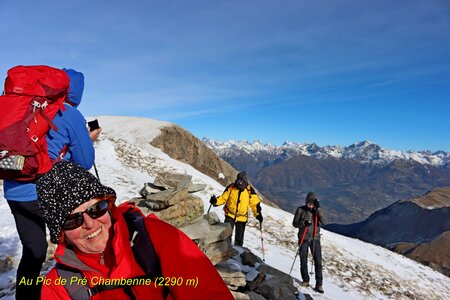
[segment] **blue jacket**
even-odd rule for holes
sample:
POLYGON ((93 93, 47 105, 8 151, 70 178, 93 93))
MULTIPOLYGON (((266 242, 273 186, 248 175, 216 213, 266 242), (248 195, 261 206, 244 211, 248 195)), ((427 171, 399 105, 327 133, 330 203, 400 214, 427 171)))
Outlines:
MULTIPOLYGON (((70 104, 65 103, 65 110, 57 113, 53 121, 58 130, 50 130, 47 135, 48 148, 50 157, 54 159, 58 156, 61 150, 65 145, 69 145, 68 151, 64 158, 66 160, 71 160, 89 170, 93 165, 95 160, 95 156, 93 144, 90 138, 84 117, 76 108, 80 104, 84 88, 84 78, 83 74, 71 69, 63 69, 68 75, 70 79, 70 88, 69 92, 70 104)), ((4 180, 4 196, 7 200, 20 201, 32 201, 37 200, 36 186, 34 182, 21 182, 13 180, 4 180)))

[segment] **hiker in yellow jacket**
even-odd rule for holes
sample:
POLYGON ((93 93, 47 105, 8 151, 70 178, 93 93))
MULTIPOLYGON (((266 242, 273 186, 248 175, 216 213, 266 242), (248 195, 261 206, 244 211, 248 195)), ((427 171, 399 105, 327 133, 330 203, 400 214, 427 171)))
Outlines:
POLYGON ((245 227, 248 220, 248 208, 251 208, 256 219, 261 223, 263 222, 263 218, 261 210, 260 200, 255 191, 250 185, 245 171, 238 173, 236 181, 228 186, 220 197, 212 196, 209 202, 215 206, 219 206, 225 204, 224 210, 225 214, 225 222, 230 223, 232 230, 236 224, 235 239, 234 245, 243 246, 245 227))

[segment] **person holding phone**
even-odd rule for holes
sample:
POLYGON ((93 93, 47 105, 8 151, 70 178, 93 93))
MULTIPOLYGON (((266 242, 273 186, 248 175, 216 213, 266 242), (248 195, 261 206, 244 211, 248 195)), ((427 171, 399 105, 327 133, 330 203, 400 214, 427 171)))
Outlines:
POLYGON ((88 122, 89 134, 92 141, 96 141, 97 140, 100 133, 101 133, 102 129, 99 125, 99 123, 97 119, 88 122))
MULTIPOLYGON (((17 268, 16 289, 16 299, 24 299, 29 300, 40 299, 40 285, 19 284, 31 280, 35 282, 40 273, 43 264, 46 258, 47 246, 45 222, 37 203, 36 181, 27 182, 11 180, 4 180, 4 196, 8 203, 15 220, 16 226, 23 249, 21 260, 17 268)), ((71 160, 86 169, 90 169, 94 164, 95 156, 93 143, 101 132, 101 127, 91 132, 87 130, 85 119, 78 109, 84 89, 84 74, 71 69, 64 69, 70 80, 70 86, 68 98, 64 104, 64 110, 60 110, 54 118, 53 122, 58 130, 50 130, 47 135, 48 151, 51 158, 56 160, 58 156, 65 160, 71 160)))

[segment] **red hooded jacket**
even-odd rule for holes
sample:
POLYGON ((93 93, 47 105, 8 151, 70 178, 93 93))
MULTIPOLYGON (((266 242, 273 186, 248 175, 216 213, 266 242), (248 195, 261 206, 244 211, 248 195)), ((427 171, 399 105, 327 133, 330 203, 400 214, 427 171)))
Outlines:
MULTIPOLYGON (((210 261, 189 237, 173 226, 158 219, 150 216, 145 218, 146 229, 153 244, 156 253, 160 259, 163 277, 159 282, 168 283, 170 292, 167 299, 230 299, 234 299, 224 282, 210 261)), ((134 258, 130 244, 127 224, 122 214, 130 208, 130 204, 123 204, 112 209, 113 229, 113 237, 104 253, 104 264, 100 264, 100 254, 92 254, 80 253, 68 248, 63 244, 59 244, 55 253, 55 258, 58 263, 80 270, 86 278, 88 283, 91 287, 105 279, 128 279, 145 274, 134 258)), ((47 275, 43 283, 41 299, 71 299, 61 282, 57 271, 54 267, 47 275)), ((136 299, 163 299, 163 288, 159 286, 155 287, 155 281, 148 284, 130 287, 136 299)), ((93 296, 91 300, 99 300, 130 299, 121 288, 101 292, 93 296)), ((74 281, 72 284, 81 284, 74 281)))

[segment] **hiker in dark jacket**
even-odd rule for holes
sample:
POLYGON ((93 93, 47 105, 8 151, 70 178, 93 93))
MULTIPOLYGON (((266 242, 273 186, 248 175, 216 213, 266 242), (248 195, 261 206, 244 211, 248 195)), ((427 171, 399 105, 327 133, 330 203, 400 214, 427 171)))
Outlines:
MULTIPOLYGON (((4 180, 3 184, 4 190, 4 197, 7 201, 13 214, 22 246, 22 256, 17 270, 16 283, 16 299, 24 299, 29 300, 40 299, 40 284, 36 284, 36 279, 39 275, 43 264, 46 258, 47 246, 45 223, 37 203, 36 181, 27 182, 12 180, 4 180), (32 280, 34 284, 25 284, 26 280, 32 280)), ((63 69, 69 77, 70 81, 69 98, 69 103, 64 103, 65 110, 59 110, 52 121, 58 129, 57 131, 51 129, 47 134, 48 151, 51 159, 56 159, 60 154, 64 146, 68 146, 63 159, 73 161, 90 170, 94 162, 94 151, 93 142, 98 136, 101 129, 95 132, 89 133, 83 115, 75 108, 80 104, 84 88, 84 74, 71 69, 63 69)))
POLYGON ((114 190, 101 184, 91 173, 79 166, 70 162, 61 161, 55 164, 52 169, 38 180, 37 188, 39 205, 48 226, 52 243, 58 244, 54 255, 57 265, 47 275, 42 290, 42 299, 90 299, 94 300, 133 299, 139 300, 150 299, 178 299, 182 300, 205 299, 233 300, 233 297, 222 279, 210 261, 189 237, 176 228, 152 215, 145 218, 136 206, 126 202, 115 207, 116 194, 114 190), (140 220, 140 227, 133 227, 127 216, 134 212, 133 221, 140 220), (145 273, 146 266, 158 264, 158 268, 150 268, 145 273), (66 286, 59 283, 62 279, 67 279, 66 286), (133 249, 133 245, 140 245, 140 251, 133 249), (132 284, 133 280, 139 284, 132 284), (158 277, 154 278, 148 273, 158 277))
POLYGON ((300 252, 300 267, 302 279, 302 286, 309 286, 310 277, 309 277, 307 264, 308 262, 308 248, 310 249, 313 257, 316 283, 315 288, 318 292, 323 293, 322 257, 320 238, 320 227, 325 224, 325 220, 323 211, 320 207, 319 201, 317 197, 313 192, 309 192, 306 197, 305 204, 304 206, 298 207, 294 215, 293 226, 300 229, 298 233, 300 252))
POLYGON ((232 230, 236 225, 235 236, 235 240, 234 244, 239 246, 243 245, 245 229, 248 219, 248 211, 250 206, 256 219, 261 223, 263 222, 263 218, 261 209, 260 200, 254 189, 250 185, 245 171, 243 171, 238 174, 235 182, 227 186, 222 195, 217 198, 213 195, 210 199, 210 203, 215 206, 219 206, 225 204, 224 210, 225 216, 225 223, 230 223, 232 230))

